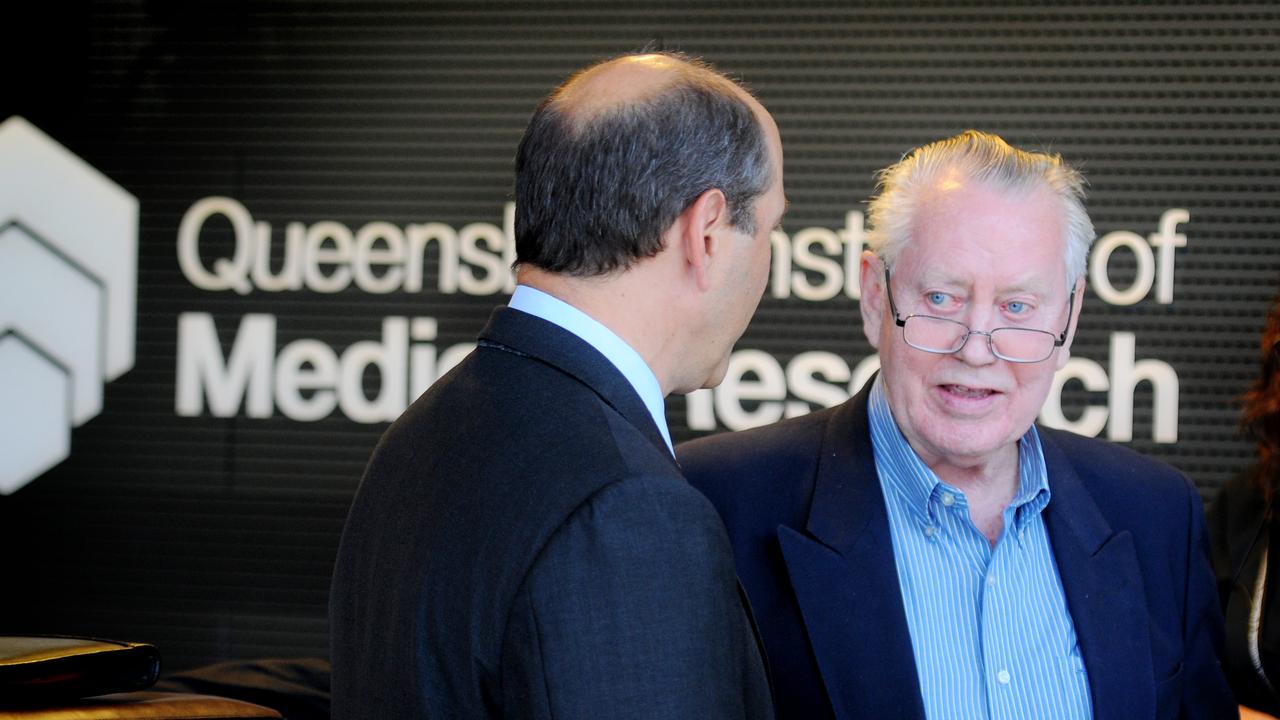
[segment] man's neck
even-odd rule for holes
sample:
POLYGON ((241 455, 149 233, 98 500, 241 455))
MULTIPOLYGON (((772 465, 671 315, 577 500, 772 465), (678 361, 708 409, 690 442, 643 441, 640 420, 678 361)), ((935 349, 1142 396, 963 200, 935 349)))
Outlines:
POLYGON ((550 273, 534 268, 521 268, 518 275, 519 283, 547 293, 583 312, 618 336, 639 354, 657 378, 664 396, 672 392, 671 363, 664 361, 677 352, 677 333, 669 327, 671 312, 653 312, 654 303, 652 295, 654 288, 645 286, 632 272, 622 272, 599 278, 579 278, 550 273))
POLYGON ((948 463, 933 463, 929 465, 939 479, 963 492, 968 504, 971 521, 987 539, 993 547, 1004 530, 1003 511, 1012 502, 1020 487, 1019 456, 1018 444, 1014 443, 985 462, 969 466, 956 465, 948 463))

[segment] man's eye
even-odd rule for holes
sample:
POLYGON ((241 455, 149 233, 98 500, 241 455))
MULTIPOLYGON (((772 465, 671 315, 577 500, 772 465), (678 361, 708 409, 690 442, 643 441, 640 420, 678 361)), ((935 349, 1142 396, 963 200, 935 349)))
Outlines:
POLYGON ((1026 303, 1019 301, 1013 301, 1006 303, 1005 307, 1007 312, 1011 314, 1023 314, 1028 311, 1029 307, 1026 303))
POLYGON ((949 297, 946 293, 938 292, 931 292, 926 295, 926 300, 931 306, 938 307, 945 305, 949 297))

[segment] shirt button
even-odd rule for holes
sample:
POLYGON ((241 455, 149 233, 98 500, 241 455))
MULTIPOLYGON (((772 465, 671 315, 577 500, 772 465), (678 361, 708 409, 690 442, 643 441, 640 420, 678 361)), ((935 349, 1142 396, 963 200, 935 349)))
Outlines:
POLYGON ((1009 684, 1011 678, 1010 673, 1006 670, 1002 669, 996 674, 996 678, 999 683, 1003 685, 1009 684))
POLYGON ((935 527, 927 525, 923 529, 923 533, 926 538, 933 538, 935 534, 935 527))
POLYGON ((989 586, 993 586, 996 584, 996 580, 994 574, 988 574, 985 579, 986 585, 989 586))
POLYGON ((948 492, 943 492, 940 497, 940 500, 943 505, 949 507, 955 504, 955 497, 952 493, 948 492))
POLYGON ((1019 530, 1017 534, 1018 539, 1020 540, 1024 539, 1025 535, 1025 531, 1021 530, 1019 530))

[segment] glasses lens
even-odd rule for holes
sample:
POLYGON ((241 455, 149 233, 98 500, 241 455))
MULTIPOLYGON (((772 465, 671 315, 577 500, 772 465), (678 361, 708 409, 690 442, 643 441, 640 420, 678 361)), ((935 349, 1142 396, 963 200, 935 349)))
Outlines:
POLYGON ((951 353, 959 349, 968 333, 968 327, 957 322, 941 318, 914 315, 905 319, 903 327, 904 340, 911 346, 924 351, 939 353, 951 353))
POLYGON ((997 354, 1007 360, 1018 362, 1039 362, 1049 357, 1054 347, 1055 337, 1050 333, 1038 330, 1014 328, 999 328, 991 332, 992 344, 997 354))

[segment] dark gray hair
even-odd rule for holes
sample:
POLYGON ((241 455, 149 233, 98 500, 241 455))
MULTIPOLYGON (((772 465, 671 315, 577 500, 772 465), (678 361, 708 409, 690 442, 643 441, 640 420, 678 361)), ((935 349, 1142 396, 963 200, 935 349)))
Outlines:
POLYGON ((773 172, 763 127, 743 96, 741 87, 705 64, 676 53, 661 53, 683 63, 670 85, 641 100, 620 104, 585 118, 575 117, 559 96, 582 72, 570 78, 538 106, 518 147, 515 164, 515 230, 517 263, 577 276, 597 276, 628 267, 634 262, 662 251, 662 235, 678 216, 707 190, 719 188, 726 197, 732 225, 743 232, 754 233, 754 202, 768 188, 773 172))
POLYGON ((1068 279, 1073 282, 1085 274, 1089 247, 1095 236, 1094 228, 1084 207, 1085 179, 1081 173, 1063 161, 1060 155, 1025 151, 1012 147, 998 136, 974 130, 968 130, 958 135, 922 146, 910 152, 899 162, 879 172, 878 194, 869 205, 870 230, 867 239, 868 247, 887 264, 892 264, 910 238, 910 229, 922 190, 930 187, 942 172, 953 169, 974 180, 1012 191, 1044 186, 1060 199, 1063 211, 1068 279))

